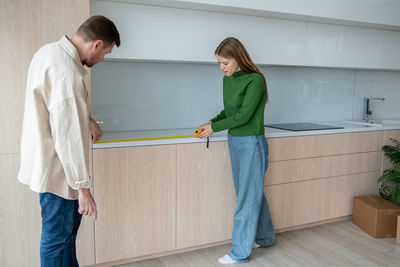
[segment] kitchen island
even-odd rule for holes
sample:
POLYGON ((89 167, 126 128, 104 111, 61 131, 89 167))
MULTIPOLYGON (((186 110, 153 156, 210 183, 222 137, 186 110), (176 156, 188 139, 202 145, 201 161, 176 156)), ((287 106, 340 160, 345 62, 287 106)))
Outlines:
MULTIPOLYGON (((225 132, 217 133, 210 138, 210 147, 206 148, 205 141, 194 137, 147 141, 95 144, 93 151, 94 192, 99 211, 99 215, 94 227, 95 231, 94 247, 96 256, 96 263, 122 263, 216 245, 230 241, 233 224, 233 214, 235 206, 235 196, 225 132)), ((382 156, 381 147, 391 137, 400 138, 400 126, 371 126, 342 122, 323 122, 329 125, 342 125, 345 129, 295 132, 266 128, 266 135, 269 145, 269 166, 266 176, 264 190, 269 202, 275 230, 279 232, 346 219, 352 214, 352 198, 357 195, 377 195, 377 180, 381 174, 383 166, 388 166, 382 156)), ((138 132, 106 133, 103 138, 116 139, 137 138, 153 134, 153 136, 184 135, 193 133, 193 128, 166 132, 138 132)))

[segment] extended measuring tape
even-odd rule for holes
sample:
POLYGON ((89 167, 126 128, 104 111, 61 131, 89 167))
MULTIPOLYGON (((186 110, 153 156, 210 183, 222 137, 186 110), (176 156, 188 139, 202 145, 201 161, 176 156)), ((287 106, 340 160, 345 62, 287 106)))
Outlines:
MULTIPOLYGON (((197 129, 199 130, 196 130, 195 134, 191 135, 170 136, 156 137, 135 138, 131 139, 123 139, 109 140, 105 140, 97 141, 94 143, 106 143, 121 142, 140 141, 154 140, 167 139, 185 138, 188 137, 198 137, 198 133, 199 135, 202 131, 202 129, 197 129)), ((209 146, 209 137, 207 137, 207 149, 209 146)))

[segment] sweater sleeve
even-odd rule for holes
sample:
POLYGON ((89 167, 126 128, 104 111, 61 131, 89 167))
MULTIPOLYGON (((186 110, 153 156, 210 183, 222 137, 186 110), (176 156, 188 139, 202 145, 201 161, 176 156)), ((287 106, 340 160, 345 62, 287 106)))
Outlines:
POLYGON ((256 109, 261 97, 265 90, 265 86, 261 77, 255 79, 248 85, 242 106, 237 113, 231 116, 224 119, 218 121, 212 122, 211 126, 213 131, 216 132, 241 126, 241 125, 245 124, 250 120, 256 109))
POLYGON ((218 115, 210 120, 211 122, 215 122, 219 121, 223 119, 227 119, 226 118, 225 110, 222 110, 218 115))

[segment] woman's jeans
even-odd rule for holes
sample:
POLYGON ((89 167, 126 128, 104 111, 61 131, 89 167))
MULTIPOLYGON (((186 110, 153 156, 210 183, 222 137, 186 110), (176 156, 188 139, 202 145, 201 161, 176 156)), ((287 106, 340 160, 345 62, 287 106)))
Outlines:
POLYGON ((264 195, 264 183, 265 175, 268 165, 268 145, 264 135, 256 136, 241 136, 237 137, 228 135, 228 141, 234 182, 237 199, 236 209, 234 215, 233 240, 232 249, 229 255, 232 259, 238 262, 248 262, 255 241, 260 246, 270 246, 274 244, 276 239, 274 230, 271 219, 269 207, 266 199, 264 195))
POLYGON ((42 267, 79 267, 76 256, 76 248, 75 243, 79 226, 81 221, 82 215, 78 213, 78 200, 71 200, 65 199, 51 193, 40 193, 40 200, 42 219, 42 231, 40 247, 40 258, 42 267))

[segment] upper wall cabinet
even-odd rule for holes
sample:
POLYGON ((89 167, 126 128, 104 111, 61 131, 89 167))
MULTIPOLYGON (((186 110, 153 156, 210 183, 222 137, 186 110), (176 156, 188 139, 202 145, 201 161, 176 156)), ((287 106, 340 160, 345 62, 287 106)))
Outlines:
POLYGON ((212 60, 212 51, 209 44, 210 20, 210 13, 206 12, 180 9, 149 6, 123 3, 117 3, 98 1, 92 1, 91 6, 91 15, 101 14, 106 16, 114 21, 120 33, 121 41, 121 46, 113 51, 110 57, 120 59, 151 60, 207 61, 212 60))
POLYGON ((400 8, 400 2, 397 0, 329 0, 322 1, 308 0, 281 0, 279 1, 273 0, 172 0, 108 0, 106 1, 122 2, 157 6, 209 11, 256 16, 294 20, 307 21, 321 23, 326 23, 384 29, 391 30, 400 30, 400 17, 398 16, 400 8))
MULTIPOLYGON (((400 31, 322 23, 249 15, 172 7, 154 6, 154 2, 149 5, 108 1, 91 1, 91 14, 102 14, 114 20, 121 33, 121 47, 113 51, 109 58, 116 59, 139 60, 161 60, 203 62, 215 62, 214 51, 217 45, 226 37, 233 36, 241 40, 246 46, 256 64, 296 66, 329 67, 367 69, 400 70, 400 54, 397 49, 400 45, 400 31)), ((171 1, 176 3, 181 1, 171 1)))

